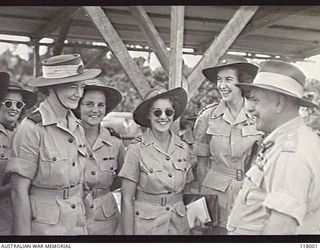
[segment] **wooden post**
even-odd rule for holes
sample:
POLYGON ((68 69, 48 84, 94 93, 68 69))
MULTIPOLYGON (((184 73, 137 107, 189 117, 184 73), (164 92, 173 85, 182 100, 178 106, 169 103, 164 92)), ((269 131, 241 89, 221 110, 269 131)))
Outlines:
MULTIPOLYGON (((184 6, 171 6, 171 19, 170 42, 170 57, 169 80, 169 90, 177 87, 182 87, 182 51, 183 45, 184 23, 184 10, 185 12, 184 6)), ((180 126, 180 119, 177 119, 174 124, 172 129, 174 133, 179 134, 180 126)))
POLYGON ((66 23, 66 24, 61 27, 60 30, 58 39, 57 39, 55 47, 53 49, 53 55, 60 55, 62 53, 64 46, 64 41, 66 40, 68 32, 72 24, 72 19, 69 19, 66 23))
POLYGON ((170 49, 171 47, 170 56, 169 81, 169 89, 182 86, 182 52, 183 44, 184 22, 184 6, 171 6, 171 22, 170 45, 170 49))
POLYGON ((88 14, 90 18, 101 34, 107 43, 110 49, 115 56, 118 60, 127 76, 131 81, 134 87, 137 91, 139 95, 143 98, 148 91, 150 90, 150 86, 144 76, 141 72, 137 65, 131 57, 125 45, 112 25, 110 21, 105 14, 101 7, 83 7, 88 14))
MULTIPOLYGON (((154 25, 153 25, 151 20, 146 12, 143 7, 139 6, 130 6, 129 8, 133 15, 136 19, 142 32, 143 32, 149 43, 152 48, 157 56, 161 65, 166 73, 169 75, 170 63, 170 54, 168 51, 164 42, 160 36, 154 25)), ((183 85, 187 90, 187 80, 182 74, 182 79, 183 85)))
POLYGON ((33 72, 33 77, 38 77, 40 73, 40 63, 39 46, 39 41, 37 41, 34 46, 34 56, 33 65, 34 63, 33 72))
POLYGON ((226 53, 229 48, 249 21, 259 8, 258 6, 241 6, 234 15, 228 23, 212 43, 204 54, 202 58, 195 67, 188 78, 189 86, 189 99, 193 96, 198 88, 202 83, 205 79, 204 75, 202 74, 202 70, 206 67, 215 66, 222 55, 226 53))

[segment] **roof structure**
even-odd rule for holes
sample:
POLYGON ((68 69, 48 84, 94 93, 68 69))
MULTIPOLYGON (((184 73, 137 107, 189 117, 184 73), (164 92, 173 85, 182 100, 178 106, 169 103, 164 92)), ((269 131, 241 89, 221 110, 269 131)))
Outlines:
POLYGON ((188 89, 191 96, 204 80, 201 70, 206 66, 215 64, 220 56, 228 51, 245 52, 247 57, 258 58, 261 54, 284 59, 290 61, 297 61, 318 54, 320 50, 320 6, 94 6, 87 7, 75 6, 0 6, 0 34, 28 36, 31 40, 24 43, 38 47, 42 38, 49 37, 55 40, 55 53, 61 53, 63 46, 72 46, 93 47, 111 50, 125 69, 127 74, 139 93, 143 96, 146 83, 127 53, 127 49, 154 51, 166 72, 170 75, 169 81, 173 85, 179 81, 188 89), (190 48, 190 53, 204 55, 189 77, 182 76, 181 67, 181 62, 182 48, 190 48))

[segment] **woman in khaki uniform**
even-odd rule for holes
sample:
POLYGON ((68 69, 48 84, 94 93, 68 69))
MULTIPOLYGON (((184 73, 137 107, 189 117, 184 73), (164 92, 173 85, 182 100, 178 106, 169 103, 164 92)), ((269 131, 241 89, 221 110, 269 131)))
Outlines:
POLYGON ((233 55, 226 55, 221 57, 216 67, 207 68, 203 70, 203 74, 211 81, 216 84, 221 95, 222 99, 219 104, 211 105, 201 113, 196 121, 194 130, 195 142, 193 151, 198 158, 198 181, 200 185, 200 193, 205 194, 214 194, 218 195, 220 220, 220 234, 226 234, 225 228, 227 219, 234 201, 242 184, 252 149, 255 142, 260 140, 262 133, 256 130, 254 121, 250 116, 245 107, 245 99, 243 94, 235 84, 242 82, 251 82, 257 72, 258 67, 253 64, 247 62, 245 58, 233 55))
POLYGON ((86 234, 85 221, 85 212, 82 195, 83 170, 87 155, 83 128, 70 110, 77 107, 85 86, 84 81, 97 76, 102 72, 98 69, 84 70, 80 55, 73 55, 63 55, 55 56, 43 61, 42 71, 44 75, 29 82, 33 86, 37 86, 39 90, 47 95, 46 99, 37 110, 24 119, 18 127, 12 143, 12 157, 9 161, 7 171, 11 174, 12 186, 12 195, 15 235, 73 235, 86 234))
POLYGON ((120 215, 116 201, 110 189, 116 188, 113 184, 119 169, 122 165, 125 150, 121 138, 114 131, 100 126, 100 124, 105 115, 113 110, 121 101, 122 97, 120 92, 113 88, 105 86, 101 80, 96 78, 91 80, 86 81, 86 85, 83 97, 80 101, 78 109, 75 111, 82 120, 86 138, 89 157, 88 161, 85 167, 84 176, 84 202, 86 210, 86 225, 89 235, 109 235, 120 234, 120 215))
POLYGON ((0 82, 1 86, 0 93, 0 102, 1 100, 0 109, 0 235, 11 235, 13 232, 13 220, 11 199, 10 195, 11 191, 11 183, 9 177, 5 175, 5 171, 7 163, 10 157, 10 150, 12 139, 16 125, 23 112, 24 108, 28 109, 35 105, 37 98, 36 94, 23 89, 18 83, 12 81, 12 79, 9 84, 9 75, 4 72, 0 72, 0 82))
POLYGON ((122 179, 122 225, 124 234, 146 235, 144 234, 155 235, 189 234, 189 228, 185 208, 182 198, 182 193, 187 183, 191 182, 194 178, 192 172, 188 145, 177 136, 170 131, 174 120, 181 116, 187 103, 187 94, 183 88, 178 88, 168 91, 161 87, 156 87, 146 94, 145 100, 136 108, 133 114, 135 122, 142 126, 149 128, 141 137, 137 137, 129 146, 126 153, 124 164, 119 174, 122 179))

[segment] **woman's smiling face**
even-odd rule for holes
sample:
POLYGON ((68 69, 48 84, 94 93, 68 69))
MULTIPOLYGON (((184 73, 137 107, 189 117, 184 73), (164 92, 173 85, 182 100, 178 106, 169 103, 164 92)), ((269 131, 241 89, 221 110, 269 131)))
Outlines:
POLYGON ((239 82, 237 69, 231 68, 227 68, 227 67, 218 71, 217 76, 217 86, 222 98, 226 101, 230 101, 234 99, 237 96, 241 96, 241 90, 234 84, 238 84, 239 82))
POLYGON ((163 133, 168 132, 171 127, 173 123, 174 119, 174 110, 172 101, 169 99, 159 99, 152 103, 152 105, 149 113, 149 117, 151 124, 151 129, 158 132, 163 133))
POLYGON ((96 90, 88 90, 90 91, 86 91, 81 102, 80 107, 80 115, 83 122, 90 126, 98 126, 106 114, 106 99, 105 95, 102 91, 96 90))

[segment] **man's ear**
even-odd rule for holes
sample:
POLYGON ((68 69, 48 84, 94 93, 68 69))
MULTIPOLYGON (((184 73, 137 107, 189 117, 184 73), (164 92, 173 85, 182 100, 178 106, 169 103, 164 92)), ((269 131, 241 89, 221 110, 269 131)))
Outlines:
POLYGON ((276 104, 276 112, 277 114, 281 113, 285 106, 287 99, 284 95, 280 94, 277 95, 276 104))

